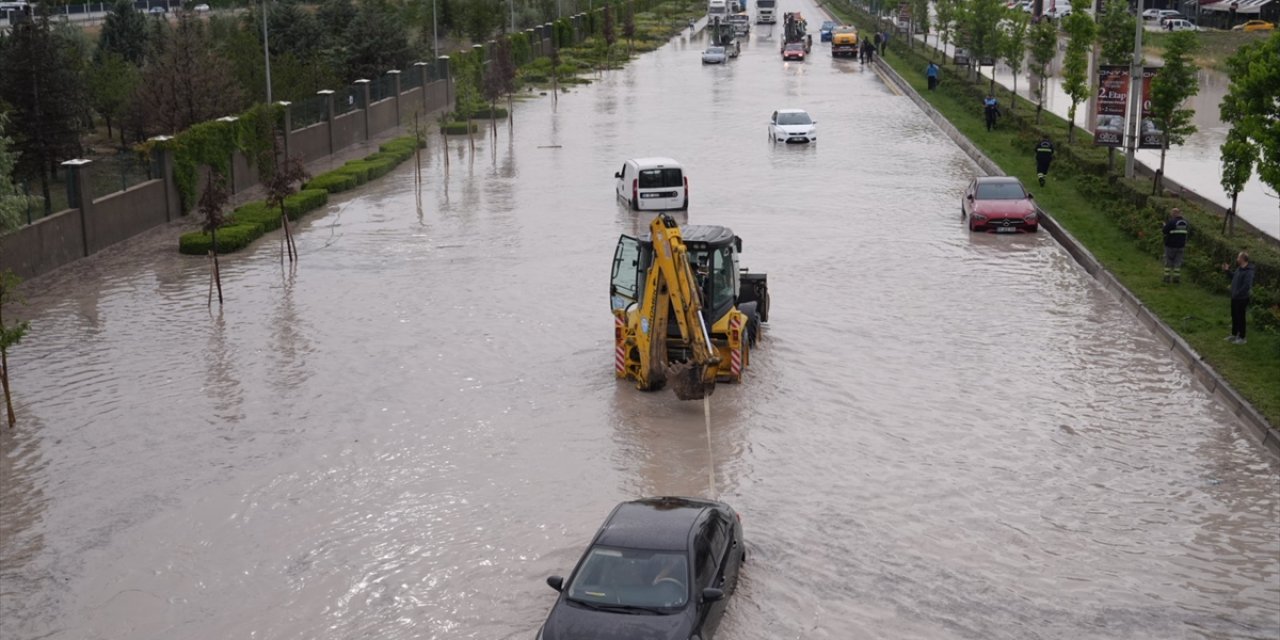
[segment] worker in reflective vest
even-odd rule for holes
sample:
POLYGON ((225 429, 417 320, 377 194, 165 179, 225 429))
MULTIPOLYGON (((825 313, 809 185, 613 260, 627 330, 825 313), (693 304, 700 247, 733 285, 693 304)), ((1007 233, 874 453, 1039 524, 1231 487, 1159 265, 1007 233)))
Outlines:
POLYGON ((1048 172, 1054 156, 1054 146, 1047 135, 1042 135, 1041 139, 1036 146, 1036 165, 1038 181, 1040 186, 1044 186, 1046 176, 1048 172))
POLYGON ((1162 229, 1164 244, 1164 257, 1165 261, 1163 283, 1180 283, 1180 273, 1186 244, 1189 234, 1189 223, 1182 217, 1180 209, 1175 207, 1171 210, 1169 218, 1162 229))

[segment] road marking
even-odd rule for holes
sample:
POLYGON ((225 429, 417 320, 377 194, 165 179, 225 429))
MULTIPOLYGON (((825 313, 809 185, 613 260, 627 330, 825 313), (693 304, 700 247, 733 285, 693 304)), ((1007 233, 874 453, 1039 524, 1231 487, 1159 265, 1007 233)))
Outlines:
POLYGON ((903 95, 895 83, 891 81, 883 71, 877 66, 872 66, 875 72, 889 89, 891 90, 894 95, 901 96, 903 95))

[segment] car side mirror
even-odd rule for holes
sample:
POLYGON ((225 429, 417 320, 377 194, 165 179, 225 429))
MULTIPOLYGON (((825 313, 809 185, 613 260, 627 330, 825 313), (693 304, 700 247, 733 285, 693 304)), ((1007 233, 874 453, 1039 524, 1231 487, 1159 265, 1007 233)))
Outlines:
POLYGON ((622 177, 621 173, 616 171, 614 175, 616 179, 621 179, 622 177))
POLYGON ((975 198, 974 194, 968 194, 967 197, 967 199, 971 201, 975 199, 975 198))
POLYGON ((1027 198, 1030 199, 1034 199, 1034 195, 1032 193, 1028 192, 1027 194, 1027 198))
POLYGON ((563 588, 563 584, 564 578, 560 576, 551 576, 546 579, 546 583, 557 592, 561 592, 563 588))
POLYGON ((701 591, 702 602, 709 604, 722 600, 725 594, 723 590, 716 588, 706 588, 701 591))

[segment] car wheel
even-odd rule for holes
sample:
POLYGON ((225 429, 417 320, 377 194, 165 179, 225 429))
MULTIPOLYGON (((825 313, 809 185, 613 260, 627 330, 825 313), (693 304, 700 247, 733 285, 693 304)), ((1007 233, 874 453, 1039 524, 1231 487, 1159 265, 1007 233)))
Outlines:
POLYGON ((1029 232, 1033 233, 1037 233, 1039 228, 1038 225, 1034 225, 1029 228, 1029 232))
POLYGON ((638 201, 636 200, 631 200, 630 202, 629 200, 630 209, 634 211, 638 211, 639 210, 638 201))

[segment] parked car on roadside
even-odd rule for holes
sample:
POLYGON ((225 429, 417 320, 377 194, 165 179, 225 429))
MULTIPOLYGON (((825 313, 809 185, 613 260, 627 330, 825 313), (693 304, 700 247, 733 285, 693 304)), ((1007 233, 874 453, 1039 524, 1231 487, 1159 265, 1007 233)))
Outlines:
POLYGON ((990 231, 1001 233, 1038 232, 1038 213, 1031 194, 1027 192, 1018 178, 1005 176, 982 176, 973 180, 966 189, 961 202, 961 210, 971 232, 990 231))
POLYGON ((148 9, 148 14, 164 14, 168 11, 166 7, 157 5, 158 6, 153 6, 148 9))
POLYGON ((656 497, 621 503, 610 513, 568 578, 550 576, 546 583, 560 594, 536 637, 540 640, 598 640, 608 638, 643 638, 647 640, 712 640, 731 596, 735 593, 746 552, 740 516, 728 504, 708 500, 674 497, 656 497))
POLYGON ((1164 25, 1167 30, 1174 31, 1201 31, 1204 29, 1185 19, 1169 19, 1165 21, 1164 25))
POLYGON ((210 11, 210 6, 207 4, 198 4, 194 6, 194 11, 199 12, 197 13, 202 13, 210 11))
POLYGON ((1270 31, 1274 30, 1275 26, 1274 24, 1263 20, 1251 20, 1233 27, 1232 30, 1248 32, 1263 31, 1270 31))
POLYGON ((1158 22, 1163 18, 1172 15, 1180 15, 1179 11, 1167 9, 1150 9, 1143 11, 1142 16, 1144 21, 1153 21, 1158 22))

